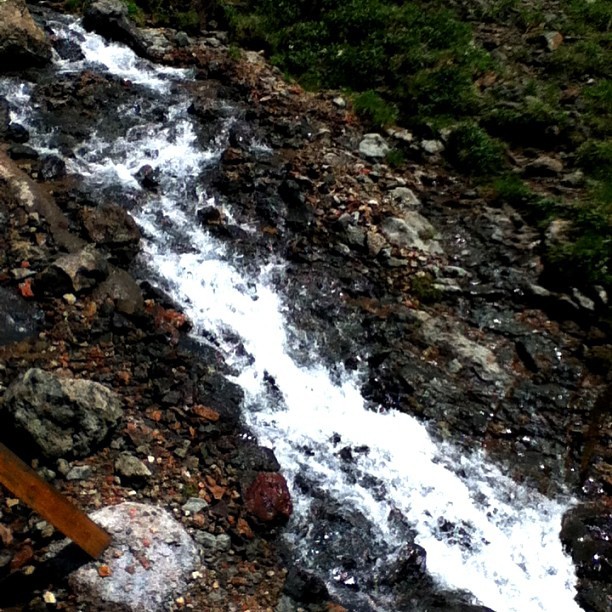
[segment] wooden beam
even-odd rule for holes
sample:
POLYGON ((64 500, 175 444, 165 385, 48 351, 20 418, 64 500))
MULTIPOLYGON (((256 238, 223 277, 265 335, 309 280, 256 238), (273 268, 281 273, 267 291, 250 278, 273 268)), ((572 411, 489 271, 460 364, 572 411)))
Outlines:
POLYGON ((111 542, 111 536, 57 490, 45 481, 31 468, 5 446, 0 443, 0 482, 19 499, 34 510, 91 556, 97 559, 111 542))

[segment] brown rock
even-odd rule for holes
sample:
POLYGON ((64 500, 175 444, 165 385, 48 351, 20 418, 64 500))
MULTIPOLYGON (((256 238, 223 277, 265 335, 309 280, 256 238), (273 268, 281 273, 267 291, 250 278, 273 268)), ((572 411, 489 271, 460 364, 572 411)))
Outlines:
POLYGON ((248 511, 256 518, 263 523, 273 524, 286 522, 292 514, 292 502, 285 478, 281 474, 272 472, 260 472, 255 478, 247 490, 244 497, 248 511))
POLYGON ((27 8, 24 0, 2 0, 0 4, 0 71, 10 71, 29 66, 42 65, 50 61, 51 57, 51 46, 42 29, 35 24, 27 8))

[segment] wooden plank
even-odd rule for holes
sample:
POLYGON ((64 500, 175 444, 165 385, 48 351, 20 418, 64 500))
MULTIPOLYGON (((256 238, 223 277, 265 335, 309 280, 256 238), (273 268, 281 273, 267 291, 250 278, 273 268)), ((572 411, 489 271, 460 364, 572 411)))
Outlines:
POLYGON ((0 482, 18 498, 38 513, 86 552, 94 558, 98 558, 111 542, 111 536, 58 491, 45 481, 32 469, 4 445, 0 443, 0 482))

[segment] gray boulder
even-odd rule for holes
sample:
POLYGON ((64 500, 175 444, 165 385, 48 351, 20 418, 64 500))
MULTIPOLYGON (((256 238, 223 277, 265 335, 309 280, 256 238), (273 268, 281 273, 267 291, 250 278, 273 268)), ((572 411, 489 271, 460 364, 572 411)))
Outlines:
POLYGON ((90 454, 96 445, 100 444, 117 424, 123 414, 122 403, 118 395, 106 387, 93 381, 60 377, 55 374, 36 368, 32 368, 26 372, 22 379, 10 386, 4 397, 3 404, 18 432, 22 433, 34 443, 43 455, 50 458, 67 457, 84 457, 90 454))
POLYGON ((51 46, 42 29, 37 26, 30 15, 24 0, 0 0, 0 72, 18 70, 26 67, 43 65, 51 60, 51 46))
POLYGON ((197 547, 183 527, 165 509, 134 503, 124 503, 94 512, 90 517, 112 534, 113 542, 100 561, 108 568, 106 574, 99 571, 100 562, 92 562, 83 566, 70 575, 69 582, 83 609, 128 610, 135 612, 153 612, 171 609, 174 599, 182 593, 192 572, 200 566, 197 547))
POLYGON ((390 148, 385 139, 380 134, 374 133, 369 133, 364 136, 359 145, 359 154, 368 159, 378 160, 382 159, 389 153, 390 148))

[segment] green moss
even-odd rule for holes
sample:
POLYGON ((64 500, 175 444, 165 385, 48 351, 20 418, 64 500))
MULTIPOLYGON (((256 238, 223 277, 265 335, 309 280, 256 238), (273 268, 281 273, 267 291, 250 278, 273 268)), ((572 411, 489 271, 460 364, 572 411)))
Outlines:
POLYGON ((435 286, 433 277, 428 274, 412 276, 410 282, 411 287, 410 291, 411 295, 415 297, 420 301, 424 303, 433 303, 439 301, 443 295, 435 286))

